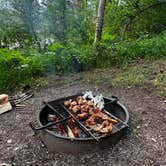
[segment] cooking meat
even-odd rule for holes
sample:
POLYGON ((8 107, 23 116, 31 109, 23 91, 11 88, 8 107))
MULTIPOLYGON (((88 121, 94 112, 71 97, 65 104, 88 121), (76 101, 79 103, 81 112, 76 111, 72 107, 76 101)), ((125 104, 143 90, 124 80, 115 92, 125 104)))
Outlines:
POLYGON ((77 99, 77 103, 80 105, 84 104, 83 103, 83 99, 80 95, 77 99))
POLYGON ((100 132, 105 133, 110 133, 111 132, 113 128, 111 122, 110 125, 105 127, 100 130, 100 132))
POLYGON ((79 137, 79 132, 77 127, 75 126, 72 130, 73 133, 75 137, 79 137))
POLYGON ((72 101, 70 104, 70 106, 74 106, 78 104, 77 103, 76 101, 72 101))
MULTIPOLYGON (((91 100, 87 100, 82 97, 83 96, 78 96, 76 100, 69 100, 64 102, 64 105, 69 108, 70 111, 77 114, 76 118, 77 117, 80 120, 84 120, 84 122, 83 122, 85 126, 94 130, 94 131, 98 131, 103 133, 107 133, 111 132, 113 128, 112 125, 118 123, 118 121, 112 118, 105 113, 104 113, 102 109, 97 108, 94 106, 94 102, 91 100)), ((76 137, 78 137, 78 129, 75 125, 75 123, 71 121, 73 119, 71 119, 69 124, 70 130, 68 128, 68 133, 69 137, 73 138, 72 134, 76 137)))
POLYGON ((78 118, 82 120, 83 119, 87 119, 88 115, 88 113, 84 112, 82 113, 77 115, 78 118))
POLYGON ((88 106, 93 106, 94 105, 93 101, 90 100, 87 102, 88 106))
POLYGON ((73 106, 71 110, 72 110, 73 113, 75 113, 80 110, 80 106, 78 105, 74 105, 76 106, 73 106))
POLYGON ((64 105, 68 107, 68 105, 69 107, 72 101, 71 99, 69 100, 64 102, 64 105))
POLYGON ((96 125, 97 124, 97 120, 98 118, 92 115, 93 116, 91 116, 87 119, 85 123, 91 125, 96 125))
POLYGON ((68 125, 67 127, 68 133, 68 137, 72 139, 75 138, 75 137, 72 131, 68 125))

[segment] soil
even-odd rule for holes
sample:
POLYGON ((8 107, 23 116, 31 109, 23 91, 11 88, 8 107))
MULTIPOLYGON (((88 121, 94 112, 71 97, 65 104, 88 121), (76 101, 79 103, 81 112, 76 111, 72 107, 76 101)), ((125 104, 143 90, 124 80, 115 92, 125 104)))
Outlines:
POLYGON ((106 83, 101 83, 100 85, 96 85, 96 83, 86 83, 82 78, 76 78, 74 82, 70 83, 56 82, 56 79, 51 81, 46 88, 39 88, 34 90, 34 97, 24 102, 25 107, 19 107, 15 108, 10 112, 0 115, 0 163, 5 163, 17 166, 77 166, 75 165, 84 166, 140 166, 148 166, 152 165, 157 166, 166 166, 166 99, 155 95, 152 96, 146 85, 131 87, 127 89, 121 88, 114 88, 106 83), (34 134, 34 133, 29 126, 29 122, 36 120, 38 113, 43 106, 42 101, 47 101, 61 97, 68 96, 79 92, 83 92, 88 89, 91 90, 98 94, 102 93, 104 96, 109 97, 113 95, 120 97, 120 102, 126 106, 130 115, 130 119, 129 123, 130 127, 125 136, 116 144, 103 151, 96 151, 95 153, 80 155, 53 153, 48 152, 41 142, 34 134))

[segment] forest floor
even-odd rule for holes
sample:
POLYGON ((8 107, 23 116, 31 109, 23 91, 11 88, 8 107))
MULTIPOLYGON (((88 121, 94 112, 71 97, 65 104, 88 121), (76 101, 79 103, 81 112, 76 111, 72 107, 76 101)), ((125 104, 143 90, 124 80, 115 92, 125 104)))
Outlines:
POLYGON ((87 166, 144 166, 142 165, 166 166, 166 110, 165 71, 166 62, 147 63, 143 65, 132 66, 124 69, 98 69, 91 71, 58 77, 48 77, 48 84, 44 87, 34 88, 34 97, 24 102, 26 106, 15 108, 10 112, 0 115, 0 164, 5 163, 17 166, 87 166), (116 144, 103 151, 96 151, 95 153, 79 155, 52 153, 48 152, 39 139, 35 137, 33 132, 29 126, 29 122, 36 120, 38 113, 43 106, 42 101, 46 101, 86 91, 86 90, 90 90, 98 94, 102 93, 105 96, 109 97, 113 95, 120 97, 120 102, 126 106, 129 112, 130 118, 129 123, 130 127, 125 136, 116 144))

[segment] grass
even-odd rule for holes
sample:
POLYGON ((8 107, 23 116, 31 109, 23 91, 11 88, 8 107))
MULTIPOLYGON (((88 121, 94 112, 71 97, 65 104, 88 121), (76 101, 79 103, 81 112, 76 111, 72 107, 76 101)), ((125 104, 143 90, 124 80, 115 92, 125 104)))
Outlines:
POLYGON ((115 77, 115 78, 110 77, 109 80, 111 82, 112 86, 117 87, 122 86, 124 87, 137 85, 143 83, 146 77, 146 75, 145 71, 141 69, 138 67, 132 67, 128 68, 122 72, 117 74, 115 77))
POLYGON ((92 70, 94 71, 84 72, 83 76, 85 81, 88 82, 94 83, 98 85, 105 83, 117 88, 131 88, 135 86, 140 86, 144 88, 149 90, 152 94, 158 94, 158 95, 166 97, 166 60, 160 60, 156 61, 149 61, 143 62, 141 61, 124 68, 98 69, 92 70))

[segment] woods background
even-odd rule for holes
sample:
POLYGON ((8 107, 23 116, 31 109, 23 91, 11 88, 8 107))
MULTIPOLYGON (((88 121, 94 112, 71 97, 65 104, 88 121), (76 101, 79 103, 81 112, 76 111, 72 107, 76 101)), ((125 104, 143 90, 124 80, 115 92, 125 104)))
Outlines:
POLYGON ((101 0, 25 0, 0 0, 0 88, 2 92, 14 89, 27 84, 33 84, 37 78, 50 74, 58 74, 76 72, 87 70, 94 68, 102 68, 127 66, 142 59, 148 60, 165 59, 166 55, 166 1, 162 0, 101 0))

